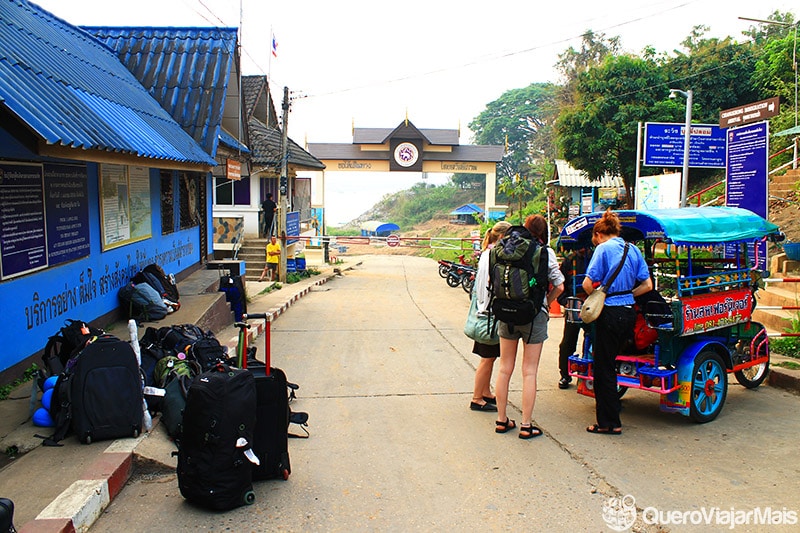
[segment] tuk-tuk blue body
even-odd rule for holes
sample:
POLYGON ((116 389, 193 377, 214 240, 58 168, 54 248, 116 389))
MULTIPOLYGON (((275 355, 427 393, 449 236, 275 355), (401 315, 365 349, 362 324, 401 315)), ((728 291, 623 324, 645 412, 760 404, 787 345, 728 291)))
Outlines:
MULTIPOLYGON (((749 388, 756 388, 766 378, 769 362, 769 345, 765 327, 750 320, 756 304, 754 295, 763 274, 752 267, 758 261, 756 243, 768 239, 778 242, 783 237, 777 226, 745 209, 726 207, 704 207, 640 211, 636 210, 615 211, 621 221, 621 238, 640 246, 647 261, 656 289, 666 297, 666 304, 649 302, 640 311, 648 326, 658 331, 657 340, 645 349, 629 349, 617 356, 619 394, 631 387, 661 394, 660 408, 664 411, 681 413, 698 422, 707 422, 716 418, 724 404, 727 393, 727 373, 733 373, 741 384, 749 388)), ((559 239, 559 249, 590 248, 594 223, 602 217, 602 213, 592 213, 570 220, 562 229, 559 239)), ((583 353, 570 356, 570 375, 578 379, 578 392, 593 397, 591 342, 586 342, 583 353)), ((567 320, 578 321, 580 301, 572 297, 567 303, 567 320)))

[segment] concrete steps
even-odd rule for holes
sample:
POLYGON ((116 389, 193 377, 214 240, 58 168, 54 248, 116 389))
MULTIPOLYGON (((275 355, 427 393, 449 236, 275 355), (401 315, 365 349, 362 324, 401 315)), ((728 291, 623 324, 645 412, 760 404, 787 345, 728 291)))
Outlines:
POLYGON ((766 289, 759 290, 756 295, 758 305, 752 316, 754 321, 762 323, 769 330, 776 332, 783 332, 792 325, 792 320, 800 318, 800 311, 792 310, 762 309, 766 306, 800 306, 800 283, 770 283, 766 289))
POLYGON ((800 169, 790 169, 783 175, 770 177, 769 188, 769 194, 781 198, 786 198, 789 193, 797 192, 797 185, 800 180, 800 169))

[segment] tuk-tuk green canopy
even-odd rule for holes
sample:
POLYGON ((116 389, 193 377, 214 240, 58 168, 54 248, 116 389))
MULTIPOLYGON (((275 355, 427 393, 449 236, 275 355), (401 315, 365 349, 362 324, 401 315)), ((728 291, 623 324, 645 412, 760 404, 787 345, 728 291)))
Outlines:
MULTIPOLYGON (((659 239, 679 245, 751 242, 765 237, 781 235, 778 226, 746 209, 731 207, 689 207, 676 209, 636 210, 623 210, 615 211, 619 218, 622 226, 622 237, 630 241, 636 241, 644 239, 659 239)), ((593 224, 602 217, 602 211, 581 216, 571 220, 562 229, 559 239, 559 244, 569 248, 585 246, 590 242, 593 224)))

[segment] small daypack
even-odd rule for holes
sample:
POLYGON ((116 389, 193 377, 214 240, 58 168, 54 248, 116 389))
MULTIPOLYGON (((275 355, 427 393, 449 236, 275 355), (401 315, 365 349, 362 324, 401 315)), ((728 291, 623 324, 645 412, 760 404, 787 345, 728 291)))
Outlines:
POLYGON ((490 314, 496 319, 511 325, 521 325, 531 323, 541 310, 548 287, 548 256, 547 247, 539 244, 524 226, 512 226, 491 250, 489 268, 490 314))
POLYGON ((185 376, 191 378, 200 373, 200 366, 196 361, 169 355, 157 361, 154 371, 154 382, 157 387, 165 388, 168 383, 177 376, 185 376))
POLYGON ((156 290, 146 283, 137 283, 131 282, 121 288, 119 292, 119 297, 128 312, 128 317, 140 321, 151 321, 163 319, 169 312, 167 307, 163 300, 156 290))
POLYGON ((103 335, 104 331, 80 320, 67 319, 64 326, 54 335, 49 338, 42 357, 49 376, 59 375, 63 372, 68 360, 80 352, 92 338, 103 335))

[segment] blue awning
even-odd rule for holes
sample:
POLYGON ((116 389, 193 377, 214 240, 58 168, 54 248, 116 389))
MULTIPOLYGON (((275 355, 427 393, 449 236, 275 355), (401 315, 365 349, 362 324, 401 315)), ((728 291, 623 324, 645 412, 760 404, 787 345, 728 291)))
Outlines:
MULTIPOLYGON (((688 207, 690 208, 647 210, 623 210, 615 211, 622 226, 622 235, 626 240, 635 241, 643 239, 659 239, 679 245, 751 242, 780 233, 778 226, 746 209, 731 207, 688 207)), ((572 219, 562 229, 559 239, 559 243, 568 247, 587 244, 591 238, 591 231, 596 221, 602 217, 603 212, 596 212, 572 219)))

